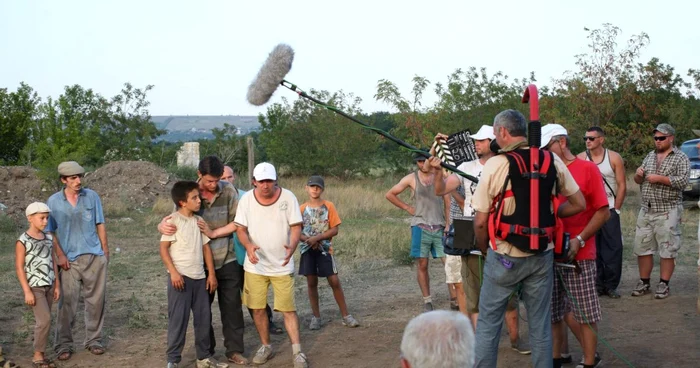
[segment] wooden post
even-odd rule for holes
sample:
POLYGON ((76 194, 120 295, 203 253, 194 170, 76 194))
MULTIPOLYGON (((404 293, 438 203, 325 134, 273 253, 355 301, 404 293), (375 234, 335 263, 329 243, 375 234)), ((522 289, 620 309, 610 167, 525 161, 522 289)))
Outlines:
POLYGON ((253 172, 255 164, 254 153, 255 148, 253 138, 250 136, 248 136, 247 139, 248 162, 248 181, 247 185, 250 186, 252 182, 253 178, 253 172))

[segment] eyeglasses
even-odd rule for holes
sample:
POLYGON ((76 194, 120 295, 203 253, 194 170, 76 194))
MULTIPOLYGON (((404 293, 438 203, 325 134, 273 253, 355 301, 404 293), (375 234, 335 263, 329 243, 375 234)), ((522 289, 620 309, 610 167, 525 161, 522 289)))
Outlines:
POLYGON ((655 141, 662 141, 666 140, 668 136, 657 136, 653 137, 655 141))
POLYGON ((584 136, 584 141, 593 141, 599 137, 584 136))

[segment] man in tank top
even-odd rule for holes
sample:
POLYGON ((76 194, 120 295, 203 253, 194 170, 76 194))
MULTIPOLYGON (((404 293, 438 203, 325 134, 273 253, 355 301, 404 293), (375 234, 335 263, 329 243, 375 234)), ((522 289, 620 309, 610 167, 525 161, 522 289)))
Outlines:
POLYGON ((599 295, 606 295, 615 299, 621 297, 617 290, 621 278, 623 249, 620 216, 620 211, 626 195, 626 183, 624 163, 621 157, 617 152, 604 148, 605 136, 602 128, 595 126, 589 128, 584 137, 587 150, 579 154, 578 158, 594 162, 598 167, 602 176, 611 214, 609 219, 596 234, 597 254, 597 272, 596 285, 599 295))
MULTIPOLYGON (((430 287, 428 267, 428 257, 440 258, 444 265, 445 257, 442 241, 443 233, 449 230, 449 217, 450 195, 438 196, 434 194, 433 174, 431 167, 422 155, 416 154, 414 158, 418 170, 405 176, 393 187, 386 194, 386 198, 394 205, 412 215, 410 224, 411 228, 411 249, 410 256, 416 260, 417 266, 417 278, 423 297, 425 311, 433 310, 432 298, 430 292, 430 287), (410 205, 401 200, 398 196, 408 188, 412 190, 412 197, 415 201, 414 205, 410 205)), ((451 299, 455 298, 455 291, 448 287, 451 299)))

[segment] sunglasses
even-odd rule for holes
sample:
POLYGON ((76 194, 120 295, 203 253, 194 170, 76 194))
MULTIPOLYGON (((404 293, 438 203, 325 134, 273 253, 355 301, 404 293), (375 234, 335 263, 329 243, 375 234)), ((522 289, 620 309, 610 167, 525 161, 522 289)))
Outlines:
POLYGON ((593 141, 599 137, 584 136, 584 141, 593 141))
POLYGON ((667 139, 667 136, 657 136, 653 137, 655 141, 663 141, 667 139))

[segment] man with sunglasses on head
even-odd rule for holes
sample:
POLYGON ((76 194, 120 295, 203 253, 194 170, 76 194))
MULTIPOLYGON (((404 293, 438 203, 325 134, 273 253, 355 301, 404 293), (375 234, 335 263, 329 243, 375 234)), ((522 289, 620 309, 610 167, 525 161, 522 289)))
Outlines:
POLYGON ((102 329, 104 324, 105 298, 109 253, 102 204, 99 195, 95 192, 82 186, 82 181, 85 171, 75 160, 60 163, 58 167, 59 177, 65 188, 49 197, 47 204, 51 210, 46 232, 53 234, 54 251, 57 257, 57 263, 60 268, 62 295, 58 305, 56 326, 55 349, 59 360, 69 360, 74 352, 72 329, 78 309, 80 293, 82 285, 85 308, 85 327, 86 333, 84 347, 93 354, 100 355, 105 352, 102 337, 102 329))
POLYGON ((602 176, 610 211, 610 217, 596 234, 596 266, 597 272, 596 285, 599 296, 605 295, 614 299, 621 298, 617 290, 621 279, 622 267, 623 246, 620 217, 620 211, 626 195, 626 182, 624 162, 620 154, 604 147, 605 137, 604 130, 596 125, 588 129, 584 137, 586 147, 586 151, 579 153, 577 157, 583 160, 591 161, 596 164, 602 176))
POLYGON ((660 259, 660 279, 655 292, 655 299, 664 299, 670 294, 669 282, 675 267, 675 258, 681 245, 682 192, 689 180, 690 163, 688 157, 674 145, 675 130, 670 124, 661 123, 653 130, 655 150, 649 153, 635 173, 634 182, 641 185, 641 206, 636 226, 634 253, 638 258, 640 280, 632 292, 632 296, 640 296, 651 292, 650 278, 653 267, 653 255, 658 252, 660 259))

